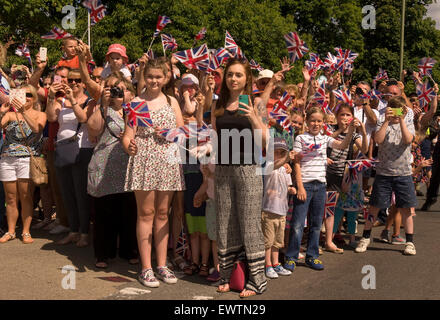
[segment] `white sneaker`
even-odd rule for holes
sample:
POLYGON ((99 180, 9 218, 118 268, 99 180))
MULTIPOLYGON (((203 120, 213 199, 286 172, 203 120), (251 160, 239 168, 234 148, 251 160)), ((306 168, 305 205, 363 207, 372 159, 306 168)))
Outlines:
POLYGON ((283 276, 287 276, 291 275, 292 272, 291 271, 284 268, 282 268, 284 267, 280 264, 272 269, 279 275, 283 276))
POLYGON ((55 235, 58 234, 65 233, 70 231, 70 229, 61 225, 59 225, 57 226, 51 230, 50 229, 49 234, 55 235))
POLYGON ((273 267, 267 267, 266 270, 266 277, 271 279, 275 279, 279 277, 277 273, 277 271, 276 273, 273 267))
POLYGON ((407 242, 405 245, 405 249, 403 253, 405 255, 416 255, 416 251, 415 246, 412 242, 407 242))
POLYGON ((366 252, 367 248, 370 243, 370 238, 361 238, 358 245, 355 250, 355 252, 360 253, 366 252))

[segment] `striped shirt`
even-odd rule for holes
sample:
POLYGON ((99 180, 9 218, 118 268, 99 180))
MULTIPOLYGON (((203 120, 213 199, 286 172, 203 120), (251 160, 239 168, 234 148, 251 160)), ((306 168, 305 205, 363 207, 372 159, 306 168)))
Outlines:
POLYGON ((319 134, 314 136, 309 133, 303 133, 305 134, 298 135, 295 140, 293 150, 298 153, 301 153, 303 156, 300 163, 301 167, 301 177, 303 183, 310 182, 315 180, 326 183, 327 152, 327 146, 333 148, 333 144, 336 140, 330 136, 319 134))

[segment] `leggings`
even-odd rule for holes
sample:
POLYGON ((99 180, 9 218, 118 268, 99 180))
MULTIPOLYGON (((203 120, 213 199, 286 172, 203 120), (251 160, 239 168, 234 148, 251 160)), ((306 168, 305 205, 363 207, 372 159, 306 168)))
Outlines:
POLYGON ((69 225, 71 232, 79 232, 83 234, 88 234, 90 221, 89 222, 91 208, 90 204, 91 198, 87 193, 88 165, 93 154, 93 148, 81 148, 79 155, 79 162, 65 167, 56 167, 56 176, 61 192, 64 205, 67 211, 69 225))
POLYGON ((353 211, 344 211, 342 208, 338 207, 335 209, 334 222, 333 233, 336 233, 338 229, 339 224, 344 214, 344 212, 348 212, 347 213, 348 233, 352 235, 356 233, 356 220, 358 213, 359 212, 353 211))
POLYGON ((245 288, 262 294, 265 290, 267 285, 265 274, 265 254, 264 239, 261 224, 261 202, 263 191, 263 185, 261 177, 256 174, 256 166, 252 165, 229 166, 225 165, 217 165, 215 172, 215 196, 217 208, 217 239, 220 269, 220 274, 223 283, 229 282, 234 262, 246 257, 249 270, 249 278, 245 288))

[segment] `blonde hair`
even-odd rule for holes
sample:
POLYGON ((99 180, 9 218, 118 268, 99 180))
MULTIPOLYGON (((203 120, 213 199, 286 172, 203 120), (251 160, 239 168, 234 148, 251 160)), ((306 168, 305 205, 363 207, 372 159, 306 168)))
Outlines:
POLYGON ((33 107, 33 109, 38 110, 39 110, 38 105, 38 96, 37 91, 35 87, 29 84, 25 84, 18 88, 21 89, 28 89, 31 93, 34 100, 33 107))
POLYGON ((320 107, 309 107, 306 112, 306 120, 309 120, 312 115, 316 113, 320 113, 323 117, 323 119, 325 118, 325 114, 320 107))
POLYGON ((297 85, 293 84, 289 84, 285 86, 285 91, 287 91, 289 95, 293 95, 291 94, 294 93, 296 98, 298 98, 299 90, 297 85))

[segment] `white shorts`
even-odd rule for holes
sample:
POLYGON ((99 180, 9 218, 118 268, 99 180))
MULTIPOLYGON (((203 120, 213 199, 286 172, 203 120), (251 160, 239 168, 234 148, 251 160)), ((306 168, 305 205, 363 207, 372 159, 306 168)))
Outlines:
POLYGON ((0 159, 0 180, 5 182, 10 181, 16 181, 19 179, 30 179, 30 157, 20 157, 2 156, 0 159))

